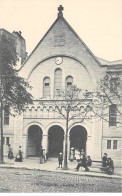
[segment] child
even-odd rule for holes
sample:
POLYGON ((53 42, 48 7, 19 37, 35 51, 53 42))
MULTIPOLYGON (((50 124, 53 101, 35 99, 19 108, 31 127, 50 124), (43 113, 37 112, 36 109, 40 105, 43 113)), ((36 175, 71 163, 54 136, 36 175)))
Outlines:
POLYGON ((59 165, 58 169, 59 167, 60 169, 60 165, 62 169, 62 167, 63 155, 60 151, 58 159, 59 165))

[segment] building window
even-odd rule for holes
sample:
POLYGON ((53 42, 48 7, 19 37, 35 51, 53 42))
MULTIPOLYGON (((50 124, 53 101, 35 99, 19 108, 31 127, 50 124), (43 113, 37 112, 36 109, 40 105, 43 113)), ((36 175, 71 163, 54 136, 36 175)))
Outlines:
POLYGON ((50 78, 49 77, 45 77, 43 83, 43 96, 46 97, 50 96, 50 78))
POLYGON ((5 110, 4 111, 4 125, 9 125, 9 110, 7 109, 5 110))
POLYGON ((58 68, 58 69, 55 70, 54 83, 54 92, 55 96, 58 96, 60 91, 61 91, 62 87, 62 70, 58 68))
POLYGON ((107 149, 111 149, 111 140, 107 140, 107 149))
POLYGON ((114 92, 113 93, 117 91, 117 88, 118 78, 112 78, 110 81, 110 92, 114 92))
POLYGON ((109 106, 109 126, 116 126, 116 117, 117 107, 114 103, 113 105, 109 106))
POLYGON ((6 137, 6 145, 9 145, 9 137, 6 137))
POLYGON ((70 89, 71 85, 72 87, 73 81, 73 77, 72 76, 68 76, 66 79, 66 90, 70 89))
POLYGON ((117 149, 117 140, 113 140, 113 149, 117 149))

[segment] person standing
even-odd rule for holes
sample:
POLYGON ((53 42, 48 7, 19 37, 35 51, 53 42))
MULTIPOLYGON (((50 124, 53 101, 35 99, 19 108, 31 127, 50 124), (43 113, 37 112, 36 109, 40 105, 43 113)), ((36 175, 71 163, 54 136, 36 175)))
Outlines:
POLYGON ((40 164, 44 163, 43 162, 43 149, 41 145, 40 147, 40 164))
POLYGON ((82 148, 81 153, 81 158, 82 160, 85 154, 84 150, 82 148))
POLYGON ((63 155, 60 151, 58 159, 59 165, 58 169, 59 167, 60 169, 60 165, 62 169, 62 167, 63 155))
POLYGON ((44 148, 43 150, 43 158, 45 164, 46 162, 46 152, 44 148))
POLYGON ((102 158, 102 167, 106 167, 107 165, 107 153, 104 153, 104 156, 102 158))
POLYGON ((22 162, 22 153, 23 153, 20 145, 18 151, 15 161, 18 162, 22 162))
POLYGON ((79 149, 78 151, 77 149, 75 152, 75 157, 77 162, 79 162, 81 158, 80 153, 79 149))
POLYGON ((13 159, 13 154, 11 145, 9 143, 8 148, 8 159, 13 159))
POLYGON ((74 159, 74 150, 73 146, 70 150, 70 161, 72 162, 74 159))

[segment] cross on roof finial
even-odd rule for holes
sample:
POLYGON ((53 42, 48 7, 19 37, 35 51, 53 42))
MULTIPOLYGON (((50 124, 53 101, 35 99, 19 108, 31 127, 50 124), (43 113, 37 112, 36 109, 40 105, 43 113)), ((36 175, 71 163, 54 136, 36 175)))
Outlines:
POLYGON ((63 16, 63 13, 62 12, 64 9, 62 5, 61 4, 58 8, 59 14, 58 12, 58 16, 63 16))

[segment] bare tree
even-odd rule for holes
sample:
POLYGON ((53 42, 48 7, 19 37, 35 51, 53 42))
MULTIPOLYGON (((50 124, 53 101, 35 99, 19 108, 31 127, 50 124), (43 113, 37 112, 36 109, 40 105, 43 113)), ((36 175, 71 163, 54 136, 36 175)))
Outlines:
MULTIPOLYGON (((67 170, 68 169, 67 156, 67 142, 68 132, 71 127, 69 124, 70 120, 72 123, 72 125, 76 123, 76 121, 77 117, 79 119, 78 122, 82 122, 85 120, 83 119, 89 118, 88 115, 88 114, 91 110, 90 106, 91 100, 92 99, 86 99, 84 95, 84 91, 78 88, 78 87, 74 85, 72 86, 65 91, 67 92, 61 91, 58 92, 56 97, 52 100, 51 99, 51 103, 54 107, 56 111, 59 115, 59 117, 64 119, 66 124, 65 144, 64 159, 64 164, 63 169, 67 170), (74 119, 75 121, 73 121, 74 119)), ((43 104, 46 104, 46 102, 44 103, 43 101, 43 104)))
POLYGON ((119 72, 115 72, 113 73, 107 73, 101 81, 100 79, 100 81, 97 88, 94 92, 90 92, 86 91, 85 96, 88 100, 88 98, 92 100, 90 105, 92 109, 92 117, 98 116, 99 117, 110 124, 114 125, 117 127, 118 127, 122 126, 122 86, 122 80, 121 76, 119 72))

